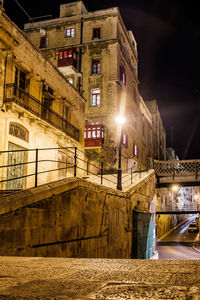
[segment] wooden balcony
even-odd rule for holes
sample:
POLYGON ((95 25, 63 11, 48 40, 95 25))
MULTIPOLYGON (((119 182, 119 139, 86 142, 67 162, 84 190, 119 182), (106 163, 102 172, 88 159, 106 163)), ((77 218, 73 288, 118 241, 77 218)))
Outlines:
POLYGON ((85 127, 84 138, 85 146, 86 148, 93 147, 102 147, 104 142, 104 126, 101 124, 96 124, 94 125, 86 125, 85 127))

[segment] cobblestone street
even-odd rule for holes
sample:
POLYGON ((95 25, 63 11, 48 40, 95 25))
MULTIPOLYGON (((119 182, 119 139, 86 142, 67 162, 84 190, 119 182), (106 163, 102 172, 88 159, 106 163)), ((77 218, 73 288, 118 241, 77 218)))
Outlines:
POLYGON ((0 299, 82 299, 166 299, 178 299, 182 300, 187 299, 200 299, 199 293, 200 283, 200 261, 152 260, 98 259, 80 259, 58 258, 46 258, 0 257, 0 299))

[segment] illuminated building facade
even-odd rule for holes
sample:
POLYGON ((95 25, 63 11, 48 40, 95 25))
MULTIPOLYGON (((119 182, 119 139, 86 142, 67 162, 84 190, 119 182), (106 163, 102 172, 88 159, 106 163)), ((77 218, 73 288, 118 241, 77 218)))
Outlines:
POLYGON ((24 29, 27 36, 35 46, 41 49, 46 56, 60 71, 79 92, 87 99, 86 110, 85 137, 85 150, 97 153, 109 163, 114 163, 117 161, 119 140, 121 140, 122 146, 122 168, 127 169, 139 164, 145 167, 148 163, 150 157, 154 157, 152 139, 153 141, 152 121, 146 108, 141 111, 141 107, 145 106, 139 94, 138 87, 138 61, 137 46, 132 32, 127 30, 117 7, 92 12, 88 12, 82 1, 60 5, 60 18, 26 24, 24 29), (122 129, 120 139, 115 120, 118 115, 123 115, 126 121, 122 129), (144 145, 148 145, 147 149, 144 145))
MULTIPOLYGON (((0 166, 17 164, 16 166, 0 170, 0 180, 13 177, 21 177, 34 172, 34 164, 17 165, 19 163, 35 160, 35 156, 34 151, 25 151, 31 149, 67 147, 77 147, 82 150, 84 149, 84 130, 85 108, 85 101, 82 97, 68 82, 62 74, 45 57, 38 49, 33 46, 24 34, 7 16, 4 12, 3 8, 0 8, 0 55, 1 59, 0 64, 0 151, 18 151, 5 153, 0 155, 0 166)), ((55 149, 51 151, 40 151, 40 160, 50 157, 53 162, 49 160, 48 164, 52 164, 52 168, 56 168, 61 160, 66 162, 69 158, 67 150, 61 150, 55 149)), ((26 188, 33 185, 34 177, 29 177, 3 183, 1 188, 13 189, 26 188)), ((40 183, 45 182, 45 177, 50 181, 53 177, 58 179, 63 177, 63 172, 55 172, 50 174, 43 174, 40 178, 40 183)), ((41 168, 44 171, 46 167, 45 163, 41 168)))

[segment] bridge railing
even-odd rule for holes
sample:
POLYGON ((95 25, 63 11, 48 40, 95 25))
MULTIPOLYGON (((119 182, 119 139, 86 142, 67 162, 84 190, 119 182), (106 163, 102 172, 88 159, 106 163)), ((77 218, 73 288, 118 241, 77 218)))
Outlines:
POLYGON ((159 212, 189 212, 187 213, 191 212, 195 212, 198 213, 200 210, 200 204, 183 205, 179 205, 174 204, 170 205, 156 205, 156 210, 157 214, 159 212))
POLYGON ((177 176, 195 176, 196 180, 200 174, 200 160, 182 160, 168 161, 164 161, 154 160, 154 168, 157 175, 158 176, 171 176, 174 178, 177 176))

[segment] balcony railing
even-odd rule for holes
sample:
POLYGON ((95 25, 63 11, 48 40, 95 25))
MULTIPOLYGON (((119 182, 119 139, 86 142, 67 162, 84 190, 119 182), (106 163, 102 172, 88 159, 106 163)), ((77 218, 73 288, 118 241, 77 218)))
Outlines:
POLYGON ((62 130, 64 133, 76 140, 79 141, 79 129, 74 126, 56 112, 42 103, 37 99, 25 91, 14 84, 8 84, 6 85, 5 94, 5 102, 14 102, 16 103, 30 112, 39 117, 58 129, 62 130))

